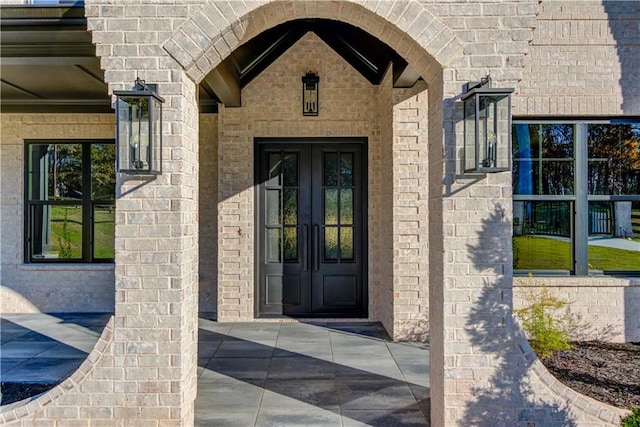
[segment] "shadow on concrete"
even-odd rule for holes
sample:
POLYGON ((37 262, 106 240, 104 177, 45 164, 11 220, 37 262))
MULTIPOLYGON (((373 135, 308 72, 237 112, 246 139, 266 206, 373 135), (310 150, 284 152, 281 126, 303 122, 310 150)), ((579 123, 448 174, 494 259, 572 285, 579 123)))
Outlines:
POLYGON ((504 206, 496 205, 494 211, 489 218, 485 219, 479 232, 479 241, 477 246, 469 246, 475 268, 479 270, 493 270, 491 274, 497 274, 498 278, 495 282, 487 281, 476 303, 471 310, 465 329, 469 336, 474 351, 483 362, 492 367, 493 374, 488 379, 476 378, 470 380, 482 384, 477 386, 472 385, 470 391, 474 398, 467 406, 463 418, 469 425, 482 426, 555 426, 569 427, 577 426, 567 409, 556 404, 544 402, 535 397, 539 392, 530 384, 526 374, 536 359, 513 316, 511 274, 503 270, 511 267, 511 240, 503 237, 510 234, 511 222, 507 219, 504 206))
POLYGON ((48 314, 38 313, 36 314, 15 314, 5 315, 0 321, 0 405, 7 405, 36 396, 51 389, 74 373, 85 360, 95 345, 111 314, 84 314, 80 313, 48 314))
POLYGON ((392 343, 388 340, 381 324, 378 328, 354 324, 344 325, 283 324, 280 332, 281 324, 218 324, 211 321, 204 329, 201 322, 199 333, 199 363, 198 396, 196 402, 196 425, 219 425, 356 426, 365 425, 381 427, 402 426, 428 426, 430 407, 427 360, 421 360, 420 356, 428 357, 425 344, 392 343), (421 379, 412 382, 413 377, 421 379))

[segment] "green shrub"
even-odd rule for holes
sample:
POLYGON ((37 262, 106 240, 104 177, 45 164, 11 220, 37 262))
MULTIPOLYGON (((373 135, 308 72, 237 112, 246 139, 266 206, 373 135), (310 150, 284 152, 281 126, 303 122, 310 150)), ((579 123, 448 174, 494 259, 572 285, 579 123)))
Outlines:
POLYGON ((640 427, 640 408, 636 407, 632 407, 634 408, 631 408, 632 414, 629 415, 622 420, 622 422, 621 427, 640 427))
POLYGON ((513 312, 519 318, 532 347, 540 359, 551 356, 555 351, 570 350, 572 347, 568 331, 570 326, 570 319, 566 312, 561 314, 561 309, 566 309, 568 302, 553 295, 544 283, 535 281, 536 286, 525 295, 526 306, 513 312))

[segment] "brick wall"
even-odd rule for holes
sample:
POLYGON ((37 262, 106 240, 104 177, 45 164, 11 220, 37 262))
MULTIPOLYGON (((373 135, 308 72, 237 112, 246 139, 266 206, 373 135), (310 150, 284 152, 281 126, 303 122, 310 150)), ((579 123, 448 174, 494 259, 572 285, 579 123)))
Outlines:
POLYGON ((636 72, 640 66, 640 30, 637 23, 640 18, 637 2, 629 1, 543 1, 540 6, 529 54, 525 59, 524 78, 518 86, 518 94, 514 98, 514 115, 533 115, 572 116, 640 114, 640 86, 636 72))
POLYGON ((574 340, 599 340, 615 342, 635 342, 640 341, 640 318, 637 314, 640 307, 640 280, 605 277, 552 277, 534 278, 523 277, 514 279, 513 297, 515 310, 531 303, 528 296, 537 293, 541 284, 545 284, 554 295, 568 302, 567 313, 574 323, 571 328, 571 335, 574 340))
POLYGON ((391 156, 393 164, 393 216, 393 286, 394 340, 427 340, 429 331, 428 303, 429 299, 429 239, 428 202, 431 190, 429 183, 428 116, 428 95, 425 82, 421 81, 409 90, 395 89, 394 94, 393 123, 393 143, 391 156))
POLYGON ((115 303, 114 292, 114 264, 95 265, 69 264, 62 265, 24 264, 24 209, 25 139, 85 139, 114 138, 115 126, 115 116, 110 114, 4 114, 0 116, 2 135, 0 141, 1 223, 0 236, 1 267, 0 272, 0 312, 72 312, 76 311, 113 312, 115 303))

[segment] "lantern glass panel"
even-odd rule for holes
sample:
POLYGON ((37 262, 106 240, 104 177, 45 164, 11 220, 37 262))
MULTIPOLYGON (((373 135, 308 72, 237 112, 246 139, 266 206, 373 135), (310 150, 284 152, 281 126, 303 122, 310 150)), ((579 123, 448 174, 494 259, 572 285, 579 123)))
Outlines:
POLYGON ((464 171, 473 171, 477 169, 478 160, 476 146, 476 97, 471 97, 464 101, 464 115, 465 113, 464 130, 465 133, 464 138, 464 171))
POLYGON ((152 128, 151 137, 152 138, 151 142, 150 165, 149 164, 150 169, 158 173, 162 173, 161 157, 162 145, 162 115, 161 102, 155 97, 150 98, 152 103, 151 118, 151 124, 152 128))
POLYGON ((464 100, 464 113, 465 117, 464 132, 464 172, 496 172, 509 170, 510 166, 511 134, 510 97, 509 93, 481 93, 475 93, 464 100))
POLYGON ((145 97, 122 97, 118 99, 118 136, 119 140, 118 153, 118 170, 124 172, 148 172, 149 168, 150 145, 149 98, 145 97))
POLYGON ((480 170, 509 170, 510 142, 510 108, 508 95, 480 95, 478 105, 478 149, 479 162, 478 166, 480 170))

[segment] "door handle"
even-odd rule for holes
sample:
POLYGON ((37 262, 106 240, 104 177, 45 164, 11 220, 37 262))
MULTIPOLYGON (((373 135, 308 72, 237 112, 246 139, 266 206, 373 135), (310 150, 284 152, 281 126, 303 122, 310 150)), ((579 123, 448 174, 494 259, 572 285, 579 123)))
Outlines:
POLYGON ((302 271, 308 271, 308 248, 309 244, 308 237, 308 226, 305 224, 302 228, 302 271))
POLYGON ((319 265, 319 245, 320 241, 319 236, 319 227, 316 223, 314 226, 313 247, 313 267, 314 271, 318 271, 319 265))

